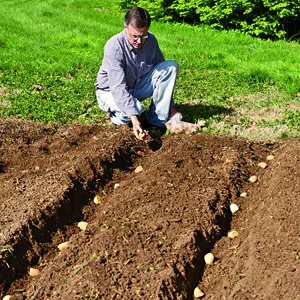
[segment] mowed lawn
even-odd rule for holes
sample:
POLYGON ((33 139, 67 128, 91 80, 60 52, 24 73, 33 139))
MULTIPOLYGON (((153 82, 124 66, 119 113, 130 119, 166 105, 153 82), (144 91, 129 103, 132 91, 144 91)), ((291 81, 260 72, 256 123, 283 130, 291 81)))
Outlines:
MULTIPOLYGON (((256 140, 274 140, 285 137, 299 137, 300 122, 300 45, 295 41, 270 41, 258 39, 233 31, 218 31, 205 27, 195 27, 184 24, 177 24, 153 22, 150 29, 157 37, 162 50, 166 58, 178 61, 180 68, 174 99, 187 122, 196 122, 200 119, 206 121, 205 133, 232 134, 256 140)), ((69 0, 40 2, 41 1, 2 1, 0 15, 0 114, 2 118, 23 118, 46 123, 71 123, 75 122, 103 124, 106 115, 98 109, 95 97, 95 86, 96 75, 102 60, 104 44, 110 36, 122 30, 124 13, 117 8, 117 1, 101 1, 87 0, 73 1, 69 0)))

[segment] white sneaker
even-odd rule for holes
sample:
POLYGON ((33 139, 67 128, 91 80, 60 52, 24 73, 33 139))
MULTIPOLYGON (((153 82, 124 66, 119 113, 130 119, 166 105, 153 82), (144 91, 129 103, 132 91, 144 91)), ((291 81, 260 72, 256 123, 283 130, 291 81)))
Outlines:
POLYGON ((170 118, 170 121, 175 121, 173 122, 180 121, 182 120, 182 114, 179 112, 178 112, 174 114, 173 117, 170 118))

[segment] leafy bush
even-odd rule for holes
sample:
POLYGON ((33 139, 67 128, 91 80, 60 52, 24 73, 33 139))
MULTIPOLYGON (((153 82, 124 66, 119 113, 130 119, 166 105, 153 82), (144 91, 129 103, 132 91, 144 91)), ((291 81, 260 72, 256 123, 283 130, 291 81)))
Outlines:
POLYGON ((132 0, 128 1, 124 0, 120 0, 119 3, 119 7, 124 10, 127 10, 134 5, 136 5, 144 8, 147 9, 151 16, 151 18, 156 20, 163 21, 172 21, 176 20, 176 16, 173 14, 174 10, 172 7, 172 5, 174 1, 172 0, 153 0, 155 1, 148 0, 144 0, 136 1, 132 0))
POLYGON ((296 34, 300 29, 299 19, 300 13, 300 4, 299 0, 293 0, 289 1, 285 0, 230 0, 232 1, 224 0, 145 0, 131 1, 119 0, 119 7, 126 9, 133 5, 137 5, 146 8, 154 19, 162 21, 170 21, 185 22, 193 24, 205 24, 218 29, 236 29, 254 36, 262 38, 270 38, 274 39, 291 37, 296 34))

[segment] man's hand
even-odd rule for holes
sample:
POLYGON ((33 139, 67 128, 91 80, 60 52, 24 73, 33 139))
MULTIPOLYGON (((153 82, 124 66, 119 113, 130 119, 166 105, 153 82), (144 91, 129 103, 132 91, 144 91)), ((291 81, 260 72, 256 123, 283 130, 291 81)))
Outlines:
POLYGON ((139 121, 137 116, 135 115, 130 117, 133 127, 133 129, 134 135, 135 135, 137 139, 142 140, 144 139, 138 134, 142 133, 143 130, 140 122, 139 121))

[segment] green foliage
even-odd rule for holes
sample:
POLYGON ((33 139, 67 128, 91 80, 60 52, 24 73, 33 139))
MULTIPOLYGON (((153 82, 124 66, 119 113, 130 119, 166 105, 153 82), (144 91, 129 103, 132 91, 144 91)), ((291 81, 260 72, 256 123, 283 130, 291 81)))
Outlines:
POLYGON ((132 0, 128 1, 124 0, 121 0, 117 3, 119 3, 119 7, 125 11, 126 11, 134 5, 142 7, 147 9, 150 14, 152 19, 163 21, 170 21, 174 20, 175 16, 174 14, 173 16, 173 10, 171 7, 173 0, 157 0, 153 1, 149 0, 137 0, 139 1, 132 0))
POLYGON ((80 0, 75 3, 71 0, 58 1, 41 2, 33 1, 5 1, 1 3, 0 18, 0 66, 0 92, 0 110, 0 116, 25 118, 46 123, 53 122, 69 123, 75 121, 86 122, 92 119, 98 122, 102 122, 106 116, 98 109, 95 97, 95 82, 96 74, 101 62, 104 44, 109 37, 119 31, 122 26, 122 17, 115 10, 113 1, 92 1, 80 0), (33 86, 40 86, 39 90, 33 86))
MULTIPOLYGON (((1 2, 0 21, 0 117, 23 118, 46 123, 68 123, 75 122, 104 124, 106 115, 98 107, 95 95, 95 82, 103 54, 104 44, 111 36, 123 29, 124 12, 115 8, 115 1, 80 0, 24 1, 9 0, 1 2)), ((257 39, 235 30, 215 30, 208 26, 193 26, 183 23, 153 22, 150 29, 156 36, 166 59, 175 59, 180 65, 179 75, 174 93, 174 100, 185 121, 192 122, 202 119, 206 121, 207 133, 231 133, 231 127, 240 126, 234 133, 240 133, 254 122, 260 127, 281 127, 276 136, 299 136, 299 125, 300 59, 300 46, 296 42, 274 41, 257 39), (266 112, 270 114, 271 118, 265 118, 266 112), (255 112, 256 120, 250 119, 255 112)), ((152 1, 152 10, 157 9, 156 14, 161 14, 165 5, 169 5, 170 12, 175 15, 175 10, 170 8, 170 2, 160 1, 159 10, 152 1)), ((191 10, 191 14, 184 17, 192 18, 195 11, 191 10)), ((188 4, 192 7, 196 2, 191 0, 188 4)))
POLYGON ((132 6, 137 5, 139 4, 137 2, 139 1, 131 0, 127 0, 129 1, 123 0, 119 0, 118 3, 119 8, 123 10, 124 11, 125 11, 129 10, 132 6))
MULTIPOLYGON (((130 5, 134 4, 140 6, 145 7, 156 20, 165 21, 173 21, 186 22, 194 24, 205 24, 217 29, 233 29, 242 31, 256 37, 276 39, 286 37, 290 37, 299 31, 300 2, 297 0, 290 1, 284 0, 257 0, 253 1, 247 0, 234 0, 230 1, 226 0, 168 0, 140 0, 138 1, 129 1, 130 5)), ((120 7, 125 8, 129 8, 128 1, 120 0, 120 7)))

